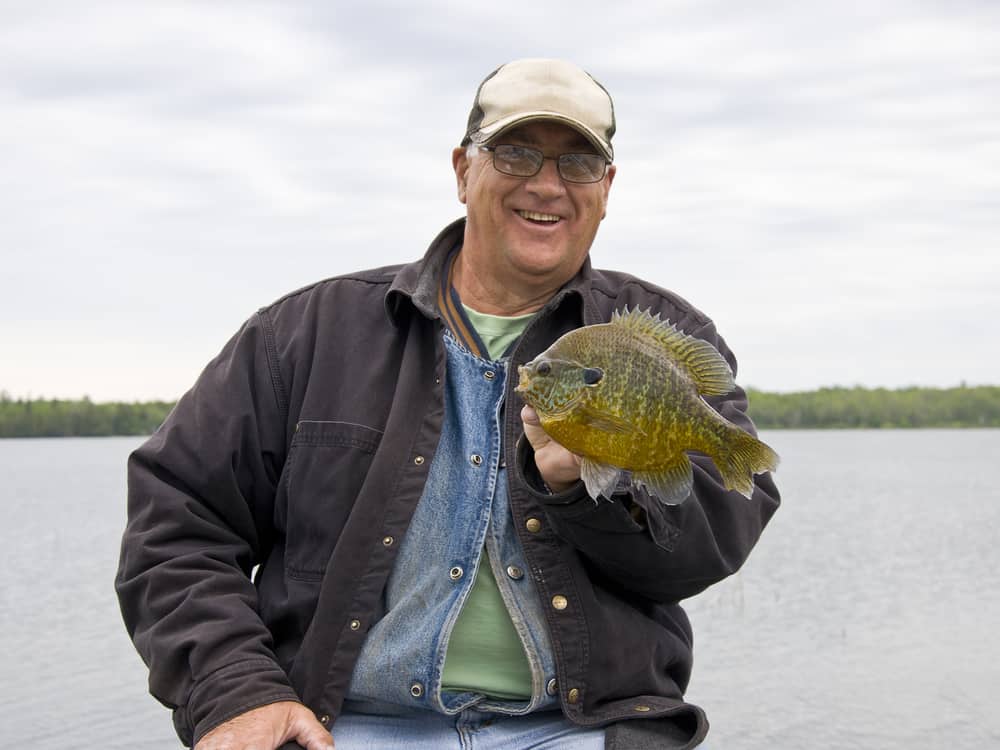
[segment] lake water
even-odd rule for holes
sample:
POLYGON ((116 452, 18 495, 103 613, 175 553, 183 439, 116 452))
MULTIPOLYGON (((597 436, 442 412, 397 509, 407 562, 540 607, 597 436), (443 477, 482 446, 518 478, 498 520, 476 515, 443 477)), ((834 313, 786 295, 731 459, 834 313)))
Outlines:
MULTIPOLYGON (((1000 430, 928 431, 780 431, 763 435, 783 456, 778 478, 785 502, 742 572, 687 603, 697 638, 695 672, 688 697, 709 711, 711 750, 793 748, 965 749, 1000 747, 1000 713, 993 704, 1000 691, 1000 554, 997 543, 1000 526, 1000 430)), ((0 440, 0 498, 4 512, 2 536, 5 564, 0 583, 0 674, 0 737, 4 745, 43 750, 69 747, 90 750, 177 750, 168 712, 146 694, 145 671, 121 626, 112 584, 124 520, 125 458, 140 438, 104 439, 0 440)))

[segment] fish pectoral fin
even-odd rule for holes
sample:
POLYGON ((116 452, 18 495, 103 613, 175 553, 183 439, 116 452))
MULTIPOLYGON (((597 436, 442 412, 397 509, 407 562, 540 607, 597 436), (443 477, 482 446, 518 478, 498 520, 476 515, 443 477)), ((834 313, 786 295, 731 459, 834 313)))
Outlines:
POLYGON ((634 483, 638 483, 644 486, 663 503, 667 505, 676 505, 682 503, 691 493, 693 485, 693 474, 691 462, 686 454, 682 452, 669 464, 657 470, 642 472, 634 472, 632 478, 634 483))
POLYGON ((602 495, 610 500, 617 482, 620 471, 617 467, 595 461, 583 456, 581 463, 581 476, 590 497, 596 500, 602 495))
POLYGON ((628 434, 635 433, 644 434, 641 429, 629 422, 613 414, 588 407, 580 407, 577 412, 577 416, 588 426, 612 434, 628 434))

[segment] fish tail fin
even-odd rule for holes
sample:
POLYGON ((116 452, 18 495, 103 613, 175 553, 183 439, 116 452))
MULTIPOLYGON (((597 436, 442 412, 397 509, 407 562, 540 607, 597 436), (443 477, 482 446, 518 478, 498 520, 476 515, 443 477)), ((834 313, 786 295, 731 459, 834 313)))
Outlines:
POLYGON ((717 457, 713 457, 727 489, 736 491, 749 499, 753 492, 754 486, 753 475, 777 470, 779 458, 776 452, 760 440, 739 428, 734 427, 731 435, 727 436, 723 449, 717 457))

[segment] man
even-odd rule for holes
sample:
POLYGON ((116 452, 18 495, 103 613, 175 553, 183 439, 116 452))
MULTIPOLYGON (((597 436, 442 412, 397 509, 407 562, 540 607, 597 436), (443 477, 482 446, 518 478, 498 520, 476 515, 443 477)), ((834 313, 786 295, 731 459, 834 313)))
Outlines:
MULTIPOLYGON (((154 436, 129 459, 129 514, 117 583, 125 624, 150 669, 150 691, 172 709, 178 735, 199 750, 269 750, 290 742, 312 750, 361 747, 458 748, 471 736, 479 747, 601 748, 694 747, 708 731, 703 711, 682 699, 691 669, 691 627, 678 603, 741 566, 780 500, 770 475, 758 476, 751 500, 724 490, 711 462, 694 455, 695 487, 684 504, 669 507, 622 482, 611 499, 590 500, 579 480, 579 460, 545 435, 534 412, 514 395, 517 368, 571 328, 604 321, 622 307, 650 309, 717 347, 735 370, 734 358, 707 317, 674 294, 625 274, 593 270, 587 257, 613 185, 614 107, 605 89, 577 66, 557 60, 519 60, 500 67, 478 89, 464 141, 452 154, 458 192, 468 216, 444 229, 420 262, 334 278, 293 293, 255 314, 222 350, 154 436)), ((725 417, 751 431, 742 389, 710 401, 725 417)))

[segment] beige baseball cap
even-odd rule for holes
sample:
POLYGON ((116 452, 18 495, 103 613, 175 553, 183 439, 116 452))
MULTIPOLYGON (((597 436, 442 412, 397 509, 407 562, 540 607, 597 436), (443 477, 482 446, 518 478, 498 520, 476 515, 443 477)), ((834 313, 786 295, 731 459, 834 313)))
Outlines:
POLYGON ((607 90, 583 69, 567 61, 555 59, 532 58, 512 61, 498 68, 483 81, 477 92, 462 145, 471 143, 485 144, 512 127, 529 122, 544 120, 560 122, 574 128, 586 137, 609 161, 613 160, 612 138, 616 128, 613 103, 607 90))

